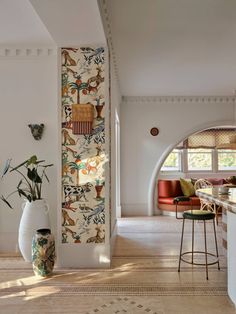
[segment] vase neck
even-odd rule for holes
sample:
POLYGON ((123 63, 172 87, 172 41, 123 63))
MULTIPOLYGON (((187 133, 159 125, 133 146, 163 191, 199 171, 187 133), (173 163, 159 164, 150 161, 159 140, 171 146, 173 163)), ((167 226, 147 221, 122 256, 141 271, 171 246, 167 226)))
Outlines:
POLYGON ((35 232, 38 234, 44 235, 51 234, 51 230, 46 228, 42 228, 44 229, 39 229, 35 232))

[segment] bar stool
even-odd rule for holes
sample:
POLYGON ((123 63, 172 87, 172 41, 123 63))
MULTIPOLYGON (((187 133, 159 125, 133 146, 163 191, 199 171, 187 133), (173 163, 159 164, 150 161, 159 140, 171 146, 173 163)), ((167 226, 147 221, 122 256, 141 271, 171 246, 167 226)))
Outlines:
MULTIPOLYGON (((208 281, 208 266, 211 265, 218 264, 218 270, 220 270, 219 259, 217 240, 216 234, 215 221, 215 215, 213 212, 205 210, 196 210, 190 209, 192 210, 184 211, 183 216, 182 232, 180 249, 179 260, 178 272, 180 272, 180 267, 181 261, 194 265, 199 265, 206 266, 206 278, 208 281), (203 221, 204 227, 204 233, 205 251, 195 251, 194 248, 194 224, 195 220, 202 221, 203 221), (183 242, 185 219, 192 220, 192 250, 190 251, 182 252, 183 242), (216 251, 216 254, 209 253, 207 250, 206 227, 206 220, 212 220, 213 224, 214 235, 216 251), (194 254, 204 254, 205 256, 205 263, 195 262, 194 261, 194 254), (191 254, 191 262, 189 261, 184 259, 183 256, 188 254, 191 254), (208 262, 208 257, 209 255, 215 257, 215 260, 211 262, 208 262)), ((175 200, 176 205, 180 201, 184 201, 183 198, 178 199, 178 196, 175 200)), ((184 199, 189 202, 189 198, 184 199)))

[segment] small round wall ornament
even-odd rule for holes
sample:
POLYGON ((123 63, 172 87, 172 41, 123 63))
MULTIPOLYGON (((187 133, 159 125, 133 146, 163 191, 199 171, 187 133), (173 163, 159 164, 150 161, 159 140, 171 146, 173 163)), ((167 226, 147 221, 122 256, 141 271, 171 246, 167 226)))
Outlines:
POLYGON ((157 127, 153 127, 152 129, 151 127, 150 134, 153 136, 157 136, 159 133, 159 129, 157 127))

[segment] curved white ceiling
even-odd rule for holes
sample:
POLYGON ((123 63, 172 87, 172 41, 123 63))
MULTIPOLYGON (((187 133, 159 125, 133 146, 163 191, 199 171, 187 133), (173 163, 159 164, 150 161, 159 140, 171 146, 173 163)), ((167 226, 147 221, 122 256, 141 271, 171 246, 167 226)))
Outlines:
POLYGON ((122 94, 128 96, 179 95, 231 95, 236 88, 236 0, 230 0, 126 0, 108 0, 107 4, 111 25, 113 45, 115 49, 119 79, 122 94))

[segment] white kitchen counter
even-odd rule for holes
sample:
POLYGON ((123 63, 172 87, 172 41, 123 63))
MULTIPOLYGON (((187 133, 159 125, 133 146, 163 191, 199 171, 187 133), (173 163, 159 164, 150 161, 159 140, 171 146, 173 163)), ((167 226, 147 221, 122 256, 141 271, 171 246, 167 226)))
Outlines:
POLYGON ((208 200, 214 202, 218 205, 222 206, 223 208, 227 210, 227 247, 228 247, 227 251, 228 285, 228 294, 232 301, 236 305, 236 247, 235 243, 236 237, 236 188, 229 188, 229 194, 223 194, 225 195, 220 194, 217 187, 212 187, 214 188, 200 189, 195 192, 200 198, 208 200))

